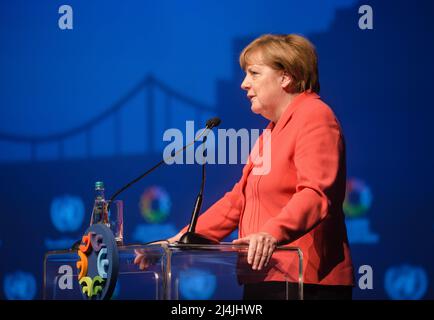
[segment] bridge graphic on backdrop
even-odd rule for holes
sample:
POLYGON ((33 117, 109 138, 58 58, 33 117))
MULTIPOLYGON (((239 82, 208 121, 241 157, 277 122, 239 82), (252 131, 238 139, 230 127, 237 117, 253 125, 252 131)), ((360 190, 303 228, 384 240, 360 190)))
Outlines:
MULTIPOLYGON (((186 119, 201 123, 206 119, 215 115, 215 107, 204 104, 173 89, 166 84, 149 74, 105 111, 86 122, 78 126, 59 133, 42 136, 28 136, 4 133, 0 132, 0 142, 7 142, 14 145, 18 145, 26 150, 25 155, 18 160, 36 161, 44 157, 40 149, 49 146, 52 153, 48 160, 59 160, 71 158, 77 158, 77 156, 70 156, 65 152, 67 143, 75 137, 81 137, 79 144, 81 150, 79 158, 92 158, 95 154, 94 149, 99 140, 93 136, 98 127, 111 122, 113 128, 106 131, 103 137, 105 145, 109 146, 110 152, 102 152, 106 155, 123 155, 131 153, 122 148, 125 143, 122 138, 125 132, 132 129, 122 121, 122 117, 128 110, 131 101, 139 99, 139 106, 142 111, 142 128, 144 132, 139 137, 134 132, 129 135, 141 140, 142 147, 136 149, 133 153, 143 154, 161 152, 163 145, 162 139, 164 130, 175 127, 184 131, 186 119)), ((10 159, 2 159, 1 161, 10 161, 10 159)))

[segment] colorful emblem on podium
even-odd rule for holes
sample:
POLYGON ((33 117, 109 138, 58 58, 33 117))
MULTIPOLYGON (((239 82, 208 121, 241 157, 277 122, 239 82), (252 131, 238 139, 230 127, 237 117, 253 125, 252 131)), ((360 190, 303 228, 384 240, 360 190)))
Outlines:
POLYGON ((95 224, 89 227, 82 239, 81 243, 77 252, 79 257, 76 265, 79 273, 78 278, 82 293, 84 298, 90 300, 99 300, 110 299, 116 286, 119 264, 118 252, 116 242, 110 229, 106 226, 102 224, 95 224))

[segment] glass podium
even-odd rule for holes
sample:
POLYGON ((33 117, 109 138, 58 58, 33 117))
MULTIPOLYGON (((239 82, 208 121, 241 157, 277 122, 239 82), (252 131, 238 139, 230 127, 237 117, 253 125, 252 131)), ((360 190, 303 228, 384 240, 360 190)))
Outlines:
MULTIPOLYGON (((241 300, 243 296, 243 284, 267 281, 271 275, 279 277, 288 283, 296 283, 298 290, 298 297, 285 296, 289 299, 303 299, 303 256, 300 248, 284 246, 277 247, 267 267, 260 271, 254 270, 246 262, 248 249, 248 245, 234 245, 230 243, 223 243, 216 245, 195 245, 158 243, 160 244, 118 246, 119 264, 116 285, 111 299, 168 300, 241 300)), ((47 251, 44 260, 44 272, 43 295, 44 299, 57 300, 83 299, 78 278, 77 262, 79 258, 77 250, 47 251)))

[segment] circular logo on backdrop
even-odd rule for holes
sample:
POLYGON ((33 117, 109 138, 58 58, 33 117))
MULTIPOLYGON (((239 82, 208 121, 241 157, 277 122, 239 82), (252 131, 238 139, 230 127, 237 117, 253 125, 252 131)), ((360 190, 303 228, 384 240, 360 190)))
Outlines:
POLYGON ((345 199, 343 204, 343 208, 344 212, 347 217, 353 218, 361 216, 367 212, 370 208, 372 203, 372 193, 370 189, 362 180, 352 178, 347 181, 346 190, 346 194, 345 199))
POLYGON ((420 299, 425 295, 428 285, 428 278, 424 269, 420 267, 407 265, 402 265, 400 266, 392 267, 387 270, 385 276, 385 289, 390 298, 396 300, 416 300, 420 299))
POLYGON ((88 228, 82 239, 81 243, 77 252, 79 257, 76 265, 79 272, 78 279, 84 299, 97 300, 110 299, 115 288, 119 269, 119 257, 116 242, 111 230, 106 226, 102 224, 94 224, 88 228))
POLYGON ((180 281, 180 292, 183 298, 190 300, 209 299, 214 295, 216 288, 216 276, 208 271, 194 268, 189 270, 183 271, 180 272, 179 283, 180 281))
POLYGON ((145 220, 151 223, 159 223, 165 220, 168 216, 170 212, 171 206, 171 201, 169 196, 167 192, 161 187, 154 186, 145 190, 141 197, 140 202, 140 209, 141 213, 145 220))
POLYGON ((20 271, 16 271, 16 272, 5 275, 4 282, 4 291, 5 295, 8 300, 30 300, 34 298, 36 294, 36 281, 34 276, 30 273, 20 271))
POLYGON ((57 197, 53 199, 50 210, 51 218, 53 224, 59 232, 70 232, 77 231, 80 227, 83 221, 84 215, 84 205, 82 200, 78 197, 68 195, 64 195, 66 196, 57 197))

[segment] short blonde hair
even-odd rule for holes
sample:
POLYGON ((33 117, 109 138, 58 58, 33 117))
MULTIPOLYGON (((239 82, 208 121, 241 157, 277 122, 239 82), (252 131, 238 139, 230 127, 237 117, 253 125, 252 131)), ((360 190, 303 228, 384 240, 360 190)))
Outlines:
POLYGON ((267 34, 261 36, 253 41, 243 49, 240 55, 239 60, 241 68, 245 70, 251 53, 259 51, 262 55, 265 64, 276 70, 282 70, 287 72, 293 79, 293 83, 290 88, 291 92, 295 92, 312 91, 318 93, 320 89, 318 70, 318 57, 314 46, 309 40, 302 36, 294 34, 284 35, 279 35, 267 34))

